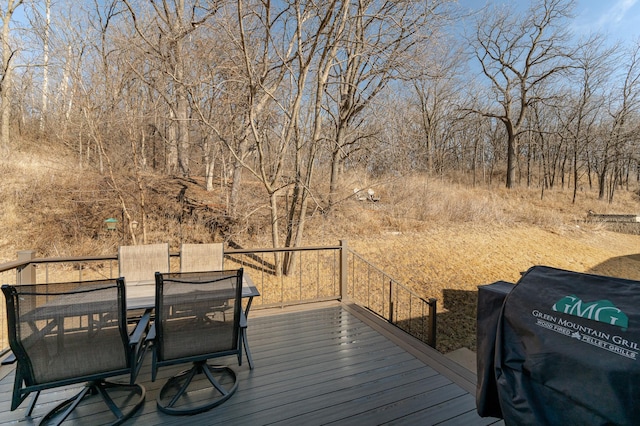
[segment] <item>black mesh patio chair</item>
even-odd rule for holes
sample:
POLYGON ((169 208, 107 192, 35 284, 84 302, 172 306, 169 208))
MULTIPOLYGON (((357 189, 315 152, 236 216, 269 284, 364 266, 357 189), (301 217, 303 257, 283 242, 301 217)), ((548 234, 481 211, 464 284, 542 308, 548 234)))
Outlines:
POLYGON ((241 304, 242 277, 243 269, 235 270, 205 272, 156 274, 156 295, 155 320, 147 338, 153 350, 152 377, 154 382, 159 367, 183 363, 192 363, 192 367, 171 378, 164 384, 157 397, 158 410, 173 415, 194 414, 208 410, 228 400, 237 389, 236 373, 228 366, 213 366, 206 363, 209 359, 232 355, 237 355, 239 365, 241 360, 240 328, 246 323, 241 304))
POLYGON ((135 383, 144 341, 144 331, 149 321, 148 313, 129 335, 127 325, 124 282, 121 278, 106 280, 49 284, 3 285, 2 289, 6 300, 10 347, 17 360, 11 407, 12 412, 33 392, 33 398, 25 415, 30 418, 39 394, 43 390, 85 382, 85 386, 78 394, 56 406, 43 417, 41 424, 52 422, 58 424, 68 418, 77 407, 85 415, 94 415, 97 405, 88 405, 94 395, 100 395, 115 418, 111 424, 116 425, 131 417, 142 404, 145 397, 145 388, 135 383), (115 381, 106 381, 106 378, 128 375, 115 381))

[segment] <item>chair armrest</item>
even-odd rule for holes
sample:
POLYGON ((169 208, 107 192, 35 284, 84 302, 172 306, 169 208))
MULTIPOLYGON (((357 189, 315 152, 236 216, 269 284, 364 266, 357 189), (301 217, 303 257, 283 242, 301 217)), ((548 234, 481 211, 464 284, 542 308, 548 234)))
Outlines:
POLYGON ((151 342, 155 340, 156 336, 156 330, 155 323, 156 322, 152 323, 150 328, 146 336, 146 342, 151 342))
POLYGON ((14 363, 18 360, 17 359, 13 353, 14 352, 10 352, 7 356, 7 357, 2 360, 1 365, 9 365, 14 363))
POLYGON ((130 384, 133 385, 140 370, 142 363, 147 351, 146 338, 143 342, 143 334, 146 332, 148 337, 148 332, 151 316, 152 308, 146 310, 138 322, 134 330, 129 337, 130 359, 132 369, 130 377, 130 384))
POLYGON ((135 345, 139 344, 142 339, 142 337, 149 325, 151 317, 151 309, 147 309, 138 322, 133 332, 131 333, 129 343, 131 345, 135 345))

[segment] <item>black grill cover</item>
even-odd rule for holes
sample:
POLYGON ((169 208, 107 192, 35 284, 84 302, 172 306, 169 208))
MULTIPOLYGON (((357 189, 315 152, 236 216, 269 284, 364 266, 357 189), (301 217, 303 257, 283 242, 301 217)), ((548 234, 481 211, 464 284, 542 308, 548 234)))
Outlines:
POLYGON ((506 425, 551 425, 640 424, 640 282, 578 273, 539 266, 528 270, 505 299, 497 328, 495 352, 495 373, 499 402, 506 425))
POLYGON ((477 332, 477 382, 476 401, 479 415, 485 417, 502 417, 498 397, 494 363, 497 326, 505 298, 514 287, 513 283, 501 281, 478 287, 477 332))

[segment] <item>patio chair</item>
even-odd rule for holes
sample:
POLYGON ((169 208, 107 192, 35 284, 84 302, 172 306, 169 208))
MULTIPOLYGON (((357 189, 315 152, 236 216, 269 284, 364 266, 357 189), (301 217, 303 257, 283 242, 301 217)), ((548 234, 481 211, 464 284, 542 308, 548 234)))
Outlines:
POLYGON ((148 337, 153 352, 152 369, 152 381, 156 379, 157 372, 160 367, 183 363, 192 363, 192 367, 169 379, 157 395, 157 406, 160 411, 173 415, 196 414, 210 409, 228 400, 237 389, 236 373, 227 366, 212 366, 207 363, 209 359, 236 354, 240 365, 241 359, 240 329, 245 321, 241 305, 242 269, 237 270, 187 273, 156 274, 156 316, 148 337), (226 305, 231 307, 233 315, 222 315, 219 308, 226 305))
MULTIPOLYGON (((118 254, 119 276, 125 279, 127 291, 127 297, 129 300, 142 298, 146 297, 152 299, 155 293, 155 272, 165 273, 170 271, 169 256, 169 245, 165 243, 129 246, 120 246, 118 254)), ((129 307, 132 308, 132 303, 128 303, 129 307)))
MULTIPOLYGON (((223 270, 223 266, 224 252, 222 243, 209 243, 205 244, 181 244, 180 261, 180 272, 197 272, 216 271, 223 270)), ((242 340, 249 365, 253 370, 253 363, 247 337, 247 328, 246 326, 241 329, 242 340)), ((228 307, 224 306, 219 309, 224 313, 228 311, 228 307)))
POLYGON ((25 415, 30 417, 37 399, 42 390, 86 382, 85 386, 78 394, 56 406, 43 417, 41 425, 51 421, 57 424, 65 420, 83 401, 84 415, 90 410, 97 410, 96 404, 87 405, 98 394, 116 418, 112 424, 119 424, 133 415, 145 400, 145 387, 135 383, 144 341, 143 334, 149 320, 147 315, 129 336, 127 327, 124 283, 121 279, 51 284, 2 285, 6 301, 10 347, 17 360, 11 407, 13 412, 31 393, 35 393, 25 415), (107 382, 106 378, 129 375, 128 383, 107 382))
MULTIPOLYGON (((180 258, 180 272, 197 272, 218 271, 223 270, 223 243, 199 244, 190 244, 184 243, 181 245, 180 258)), ((219 310, 224 313, 228 310, 228 306, 220 306, 219 310)))
POLYGON ((209 243, 207 244, 182 244, 180 254, 180 272, 195 272, 218 271, 223 269, 223 243, 209 243))

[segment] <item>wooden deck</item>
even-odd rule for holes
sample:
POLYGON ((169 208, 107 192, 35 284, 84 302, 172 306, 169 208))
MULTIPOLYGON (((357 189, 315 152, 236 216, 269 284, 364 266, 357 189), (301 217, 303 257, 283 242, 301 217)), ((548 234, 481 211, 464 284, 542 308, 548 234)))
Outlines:
MULTIPOLYGON (((484 425, 496 423, 497 419, 478 417, 475 408, 475 376, 429 347, 403 333, 360 307, 335 302, 284 309, 253 310, 249 322, 249 340, 256 369, 250 371, 245 361, 240 368, 232 356, 227 363, 238 372, 239 388, 229 401, 205 413, 188 417, 173 417, 157 412, 154 399, 164 380, 185 366, 161 369, 159 379, 151 383, 149 366, 144 366, 137 380, 147 388, 146 405, 126 424, 145 425, 209 425, 220 424, 245 425, 288 425, 351 424, 358 425, 391 424, 426 425, 435 424, 484 425)), ((14 372, 12 366, 5 366, 0 369, 0 425, 10 424, 27 425, 36 424, 55 402, 71 395, 74 389, 44 391, 31 419, 23 418, 27 400, 14 412, 9 411, 14 372)), ((110 422, 101 405, 97 405, 83 417, 74 419, 67 424, 104 424, 110 422)))

